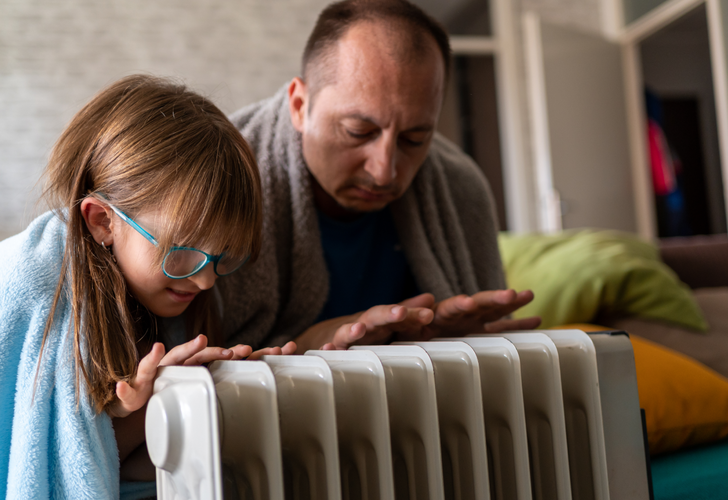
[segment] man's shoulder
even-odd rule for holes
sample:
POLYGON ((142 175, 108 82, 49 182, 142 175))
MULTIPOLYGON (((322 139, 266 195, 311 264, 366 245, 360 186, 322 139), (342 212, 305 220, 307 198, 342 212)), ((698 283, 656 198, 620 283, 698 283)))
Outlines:
POLYGON ((256 128, 261 128, 263 125, 270 124, 271 120, 277 119, 280 114, 283 102, 287 101, 286 86, 282 86, 273 96, 248 105, 242 108, 228 116, 233 125, 245 135, 246 131, 256 128))
POLYGON ((483 172, 473 159, 455 144, 439 133, 435 133, 431 145, 427 162, 430 168, 438 170, 446 179, 451 191, 457 193, 463 193, 480 192, 484 190, 491 191, 488 182, 483 172))
POLYGON ((293 167, 289 159, 297 157, 298 142, 296 132, 291 123, 288 111, 288 97, 285 85, 273 96, 245 107, 228 117, 232 123, 238 129, 253 151, 265 183, 270 176, 286 176, 288 171, 293 167))

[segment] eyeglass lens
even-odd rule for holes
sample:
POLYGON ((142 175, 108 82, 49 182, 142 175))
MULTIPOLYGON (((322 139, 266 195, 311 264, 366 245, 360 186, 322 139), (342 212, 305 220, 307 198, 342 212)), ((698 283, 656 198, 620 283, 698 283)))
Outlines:
MULTIPOLYGON (((206 255, 199 251, 190 249, 176 249, 169 252, 164 262, 164 270, 170 277, 183 277, 188 276, 197 272, 203 267, 207 259, 206 255)), ((243 259, 223 255, 217 263, 215 270, 217 274, 221 276, 232 273, 243 263, 243 259)))

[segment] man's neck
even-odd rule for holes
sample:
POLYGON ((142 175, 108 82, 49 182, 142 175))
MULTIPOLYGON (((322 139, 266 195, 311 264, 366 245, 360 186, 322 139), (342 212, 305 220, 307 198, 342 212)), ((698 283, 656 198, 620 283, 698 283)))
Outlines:
POLYGON ((345 222, 355 220, 363 214, 342 207, 336 200, 323 189, 313 175, 309 173, 313 192, 315 206, 319 211, 328 217, 335 220, 345 222))

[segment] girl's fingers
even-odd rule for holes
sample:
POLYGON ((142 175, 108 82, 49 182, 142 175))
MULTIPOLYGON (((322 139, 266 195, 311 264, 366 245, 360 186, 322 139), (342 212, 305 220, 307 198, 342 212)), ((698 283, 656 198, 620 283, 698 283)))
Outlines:
POLYGON ((182 364, 186 366, 196 366, 218 360, 231 360, 234 356, 234 350, 217 347, 206 347, 206 348, 197 353, 185 360, 182 364))
POLYGON ((156 376, 157 368, 165 355, 164 345, 160 342, 156 342, 153 346, 151 350, 139 363, 136 375, 132 383, 135 388, 141 384, 152 382, 156 376))
POLYGON ((162 359, 159 364, 161 366, 180 365, 207 347, 207 337, 204 335, 200 335, 193 340, 175 347, 168 352, 162 359))
POLYGON ((256 360, 260 359, 263 355, 291 355, 296 353, 297 347, 296 342, 290 341, 282 347, 269 347, 260 349, 254 352, 247 357, 248 360, 256 360))
POLYGON ((247 345, 237 344, 239 345, 234 346, 229 349, 233 351, 233 355, 232 359, 235 360, 246 359, 251 355, 253 351, 251 347, 247 345))
POLYGON ((297 348, 297 344, 293 341, 290 341, 284 345, 281 349, 283 355, 292 355, 296 353, 297 348))
POLYGON ((124 417, 144 406, 151 395, 151 384, 147 390, 136 389, 123 380, 116 383, 116 393, 118 401, 112 411, 113 416, 118 417, 124 417))
POLYGON ((122 381, 117 382, 115 390, 118 401, 109 413, 116 417, 124 417, 142 407, 148 400, 151 395, 154 381, 159 363, 163 357, 165 349, 162 343, 155 343, 150 351, 139 363, 136 374, 133 380, 129 383, 122 381))
POLYGON ((283 352, 280 347, 267 347, 269 348, 264 348, 253 352, 248 358, 248 360, 256 360, 260 359, 263 355, 279 355, 283 352))
POLYGON ((116 385, 116 394, 119 399, 122 403, 126 401, 130 401, 135 391, 131 387, 127 382, 123 381, 119 381, 116 385))

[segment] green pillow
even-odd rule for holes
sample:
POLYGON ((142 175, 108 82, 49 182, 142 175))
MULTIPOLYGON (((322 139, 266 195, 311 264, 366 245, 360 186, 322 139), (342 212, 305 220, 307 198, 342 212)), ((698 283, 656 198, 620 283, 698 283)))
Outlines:
POLYGON ((689 288, 679 280, 675 273, 661 261, 656 247, 630 234, 603 230, 574 230, 552 235, 513 235, 501 233, 499 243, 509 286, 517 290, 532 289, 535 297, 531 303, 516 311, 512 316, 519 318, 535 315, 541 316, 543 328, 572 323, 589 323, 599 315, 631 315, 672 322, 696 330, 707 331, 707 324, 689 288))

